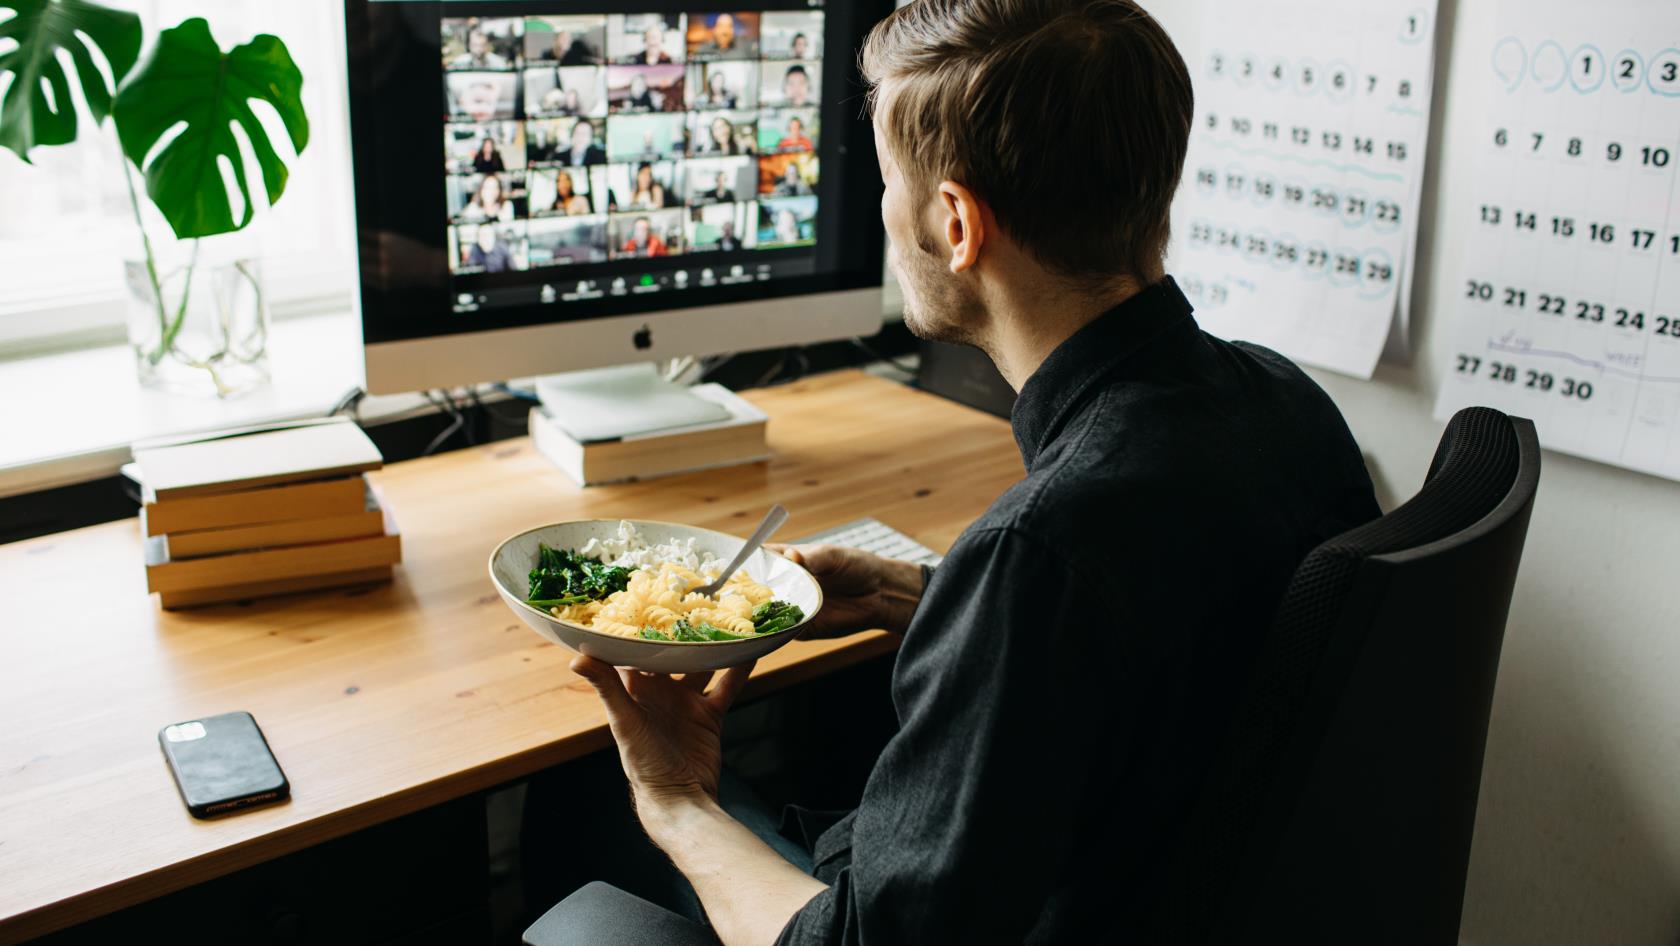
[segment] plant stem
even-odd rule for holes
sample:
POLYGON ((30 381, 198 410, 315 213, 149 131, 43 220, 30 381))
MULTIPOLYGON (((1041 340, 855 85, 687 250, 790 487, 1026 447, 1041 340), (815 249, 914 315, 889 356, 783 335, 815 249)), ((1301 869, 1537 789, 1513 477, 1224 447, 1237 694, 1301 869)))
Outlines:
MULTIPOLYGON (((158 276, 153 249, 143 223, 138 200, 127 158, 123 156, 120 160, 133 214, 143 245, 147 273, 154 296, 154 301, 159 320, 160 338, 167 333, 168 327, 167 315, 165 310, 161 284, 158 276)), ((154 365, 160 356, 154 355, 150 359, 154 365)))
POLYGON ((183 325, 189 302, 193 275, 196 265, 200 244, 199 239, 194 238, 192 253, 185 275, 180 302, 173 322, 166 325, 157 350, 149 356, 153 365, 157 364, 173 345, 175 339, 183 325))

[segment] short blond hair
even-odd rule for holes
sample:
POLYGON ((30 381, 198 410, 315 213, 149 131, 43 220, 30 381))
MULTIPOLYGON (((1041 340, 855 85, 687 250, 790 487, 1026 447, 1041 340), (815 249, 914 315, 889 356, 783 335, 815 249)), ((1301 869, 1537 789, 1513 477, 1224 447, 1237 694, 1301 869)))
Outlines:
POLYGON ((1181 176, 1193 114, 1193 94, 1186 66, 1164 29, 1132 0, 914 0, 874 27, 861 52, 862 74, 872 87, 871 101, 894 160, 914 185, 928 187, 944 179, 964 184, 989 205, 1001 226, 1045 267, 1070 276, 1104 278, 1144 275, 1158 270, 1170 235, 1170 207, 1181 176), (878 96, 882 82, 893 84, 886 101, 878 96))

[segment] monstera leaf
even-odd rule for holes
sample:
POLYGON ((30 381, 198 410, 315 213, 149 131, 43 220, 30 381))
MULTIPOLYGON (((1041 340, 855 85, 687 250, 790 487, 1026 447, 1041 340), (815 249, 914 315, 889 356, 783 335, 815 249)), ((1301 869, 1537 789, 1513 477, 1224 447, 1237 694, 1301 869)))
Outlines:
POLYGON ((162 32, 147 59, 121 87, 113 111, 123 152, 144 172, 147 192, 181 239, 238 231, 252 220, 253 203, 238 142, 229 125, 236 122, 243 130, 255 155, 269 203, 276 202, 283 193, 289 172, 249 104, 253 99, 269 102, 278 114, 297 153, 303 152, 308 140, 308 122, 299 97, 303 78, 280 39, 263 34, 225 53, 216 44, 204 19, 193 18, 162 32), (236 222, 218 160, 226 156, 243 201, 242 215, 236 222), (159 147, 159 142, 181 123, 185 129, 159 147))
POLYGON ((88 43, 99 49, 119 84, 137 60, 142 40, 140 19, 133 13, 113 10, 80 0, 0 0, 0 10, 10 10, 16 15, 0 23, 0 39, 12 38, 19 46, 0 54, 0 85, 6 85, 0 100, 0 146, 11 150, 27 163, 29 150, 36 145, 61 145, 75 140, 78 125, 71 89, 71 80, 56 55, 60 49, 68 51, 75 69, 75 77, 95 121, 102 122, 111 111, 114 87, 107 82, 90 53, 88 43), (43 80, 51 89, 51 100, 43 88, 43 80), (10 85, 3 79, 10 73, 10 85))

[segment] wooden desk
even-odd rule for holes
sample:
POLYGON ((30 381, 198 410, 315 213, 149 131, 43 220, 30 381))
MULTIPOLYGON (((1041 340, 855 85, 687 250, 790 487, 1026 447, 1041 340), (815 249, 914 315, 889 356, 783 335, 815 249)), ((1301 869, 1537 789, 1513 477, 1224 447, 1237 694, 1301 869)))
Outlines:
MULTIPOLYGON (((588 517, 658 517, 744 534, 772 501, 794 511, 783 534, 796 537, 870 514, 941 550, 1021 473, 1019 455, 1005 421, 861 373, 843 372, 749 395, 772 416, 773 460, 753 466, 581 491, 520 439, 392 466, 375 475, 404 534, 404 561, 393 584, 359 592, 323 593, 167 614, 145 592, 136 519, 131 519, 0 547, 0 930, 0 942, 36 936, 531 773, 603 747, 610 741, 597 698, 567 667, 571 652, 544 642, 509 613, 488 583, 486 557, 500 539, 537 523, 588 517), (206 823, 188 816, 157 748, 156 731, 168 723, 235 709, 255 714, 294 788, 291 802, 206 823)), ((887 652, 892 640, 879 632, 833 642, 794 642, 762 661, 749 688, 762 692, 887 652)))

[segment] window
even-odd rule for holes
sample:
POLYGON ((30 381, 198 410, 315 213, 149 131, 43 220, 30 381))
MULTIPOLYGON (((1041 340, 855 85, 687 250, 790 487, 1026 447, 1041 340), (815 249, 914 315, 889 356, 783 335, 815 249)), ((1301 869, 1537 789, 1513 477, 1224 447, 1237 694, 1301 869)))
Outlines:
MULTIPOLYGON (((91 126, 84 111, 77 141, 67 146, 34 149, 31 166, 0 149, 0 313, 0 354, 113 343, 124 338, 127 301, 123 261, 140 258, 140 244, 122 175, 121 157, 113 125, 91 126)), ((145 32, 144 56, 160 30, 203 15, 224 50, 261 32, 282 38, 304 76, 303 96, 311 131, 308 147, 292 169, 283 199, 271 210, 260 210, 252 224, 234 240, 260 258, 274 317, 349 308, 355 283, 354 215, 351 196, 343 15, 340 5, 318 3, 242 4, 173 0, 101 0, 140 14, 145 32)), ((167 225, 141 194, 153 238, 168 234, 167 225)))

